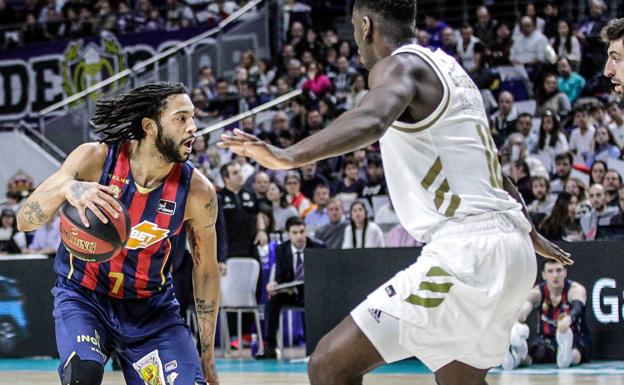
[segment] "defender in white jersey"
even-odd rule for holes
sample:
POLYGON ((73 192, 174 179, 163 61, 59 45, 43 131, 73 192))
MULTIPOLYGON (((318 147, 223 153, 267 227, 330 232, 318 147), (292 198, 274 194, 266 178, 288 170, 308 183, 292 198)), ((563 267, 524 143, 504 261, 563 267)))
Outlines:
POLYGON ((362 384, 362 375, 383 363, 416 356, 434 371, 438 384, 482 385, 488 369, 502 362, 515 316, 532 286, 536 273, 534 250, 546 257, 570 264, 569 255, 539 235, 526 218, 519 194, 508 178, 503 178, 479 90, 457 62, 440 51, 433 52, 415 44, 415 0, 356 0, 352 20, 362 61, 371 69, 369 76, 370 91, 359 106, 343 114, 324 130, 286 149, 278 149, 240 131, 222 137, 221 146, 241 155, 255 158, 262 165, 272 168, 292 168, 320 159, 345 153, 380 141, 390 196, 402 224, 414 237, 427 243, 417 261, 374 292, 320 342, 310 359, 309 372, 311 384, 362 384))

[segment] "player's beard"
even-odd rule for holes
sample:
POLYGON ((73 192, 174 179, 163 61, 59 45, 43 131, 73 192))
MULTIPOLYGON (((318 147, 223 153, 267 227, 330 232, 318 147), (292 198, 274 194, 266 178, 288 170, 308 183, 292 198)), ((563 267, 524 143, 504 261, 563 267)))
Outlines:
POLYGON ((176 144, 174 139, 164 134, 164 127, 157 120, 158 131, 155 144, 157 149, 162 155, 167 162, 174 163, 179 163, 184 162, 188 159, 189 155, 181 155, 179 149, 181 144, 176 144))

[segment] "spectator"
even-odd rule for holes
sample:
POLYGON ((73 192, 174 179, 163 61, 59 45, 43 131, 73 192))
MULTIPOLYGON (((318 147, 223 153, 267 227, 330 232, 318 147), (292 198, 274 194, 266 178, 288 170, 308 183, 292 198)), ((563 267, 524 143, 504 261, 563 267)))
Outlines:
POLYGON ((496 28, 496 36, 490 45, 485 48, 485 59, 490 67, 502 66, 511 64, 510 59, 511 50, 513 43, 509 26, 507 23, 501 22, 496 28))
POLYGON ((526 66, 534 66, 545 61, 545 52, 548 42, 545 36, 540 31, 535 29, 534 21, 528 16, 523 16, 520 23, 520 30, 521 32, 518 37, 514 39, 511 49, 510 55, 510 59, 513 64, 522 64, 526 66))
POLYGON ((609 226, 610 224, 611 218, 617 214, 619 210, 617 207, 609 206, 606 205, 606 199, 605 190, 603 186, 599 184, 593 184, 589 190, 589 198, 592 209, 591 212, 581 217, 581 224, 586 240, 596 240, 604 238, 600 227, 609 226))
POLYGON ((550 184, 547 178, 543 176, 532 176, 532 192, 535 198, 527 207, 529 213, 533 223, 539 224, 543 218, 551 215, 556 199, 556 195, 550 195, 550 184))
POLYGON ((557 70, 558 74, 557 81, 557 85, 560 91, 564 93, 568 98, 570 103, 575 103, 579 96, 585 85, 585 79, 576 72, 572 72, 569 61, 564 57, 558 59, 557 64, 557 70))
POLYGON ((617 101, 613 101, 607 104, 607 111, 610 118, 611 122, 608 127, 611 131, 614 138, 616 142, 620 148, 624 148, 624 117, 622 111, 617 101))
POLYGON ((56 253, 61 241, 59 228, 60 222, 60 217, 56 214, 52 219, 34 232, 32 242, 30 243, 25 251, 26 253, 52 255, 56 253))
POLYGON ((574 34, 568 21, 564 20, 560 20, 558 23, 558 34, 551 40, 551 44, 560 59, 567 59, 569 64, 574 71, 578 71, 580 67, 581 57, 581 50, 579 41, 574 34))
POLYGON ((590 185, 597 184, 602 184, 605 175, 608 168, 607 163, 602 160, 596 160, 590 168, 590 185))
POLYGON ((276 67, 276 78, 278 78, 286 75, 288 71, 288 66, 292 59, 296 58, 294 47, 290 44, 284 44, 282 47, 281 53, 282 54, 278 55, 275 67, 276 67))
POLYGON ((360 74, 356 74, 354 78, 352 87, 351 88, 351 93, 347 97, 345 106, 347 110, 355 107, 359 105, 368 92, 366 88, 366 80, 364 76, 360 74))
POLYGON ((592 124, 586 108, 582 106, 575 107, 574 116, 574 123, 576 127, 572 131, 570 137, 570 150, 585 162, 587 158, 593 151, 593 147, 595 132, 595 130, 592 124))
MULTIPOLYGON (((296 89, 300 89, 307 82, 306 78, 303 73, 302 69, 303 69, 301 61, 297 59, 291 59, 289 63, 288 63, 286 79, 291 88, 296 89)), ((310 79, 313 81, 316 79, 317 72, 314 72, 315 76, 310 79)), ((316 80, 315 85, 319 84, 323 84, 320 80, 316 80)), ((322 74, 318 74, 319 79, 321 79, 322 74)), ((310 66, 307 67, 310 68, 310 66)))
POLYGON ((461 26, 460 33, 461 39, 457 44, 457 51, 461 64, 468 74, 474 79, 475 77, 480 71, 482 67, 482 61, 483 45, 479 39, 474 36, 472 27, 469 24, 465 23, 461 26))
POLYGON ((585 183, 579 179, 574 177, 570 177, 567 182, 565 186, 565 191, 571 194, 577 198, 576 218, 579 218, 591 211, 591 206, 588 200, 587 187, 585 183))
POLYGON ((343 163, 343 177, 336 185, 334 189, 334 195, 344 193, 353 193, 357 196, 361 196, 363 190, 366 185, 366 181, 358 177, 358 166, 353 159, 346 159, 343 163))
POLYGON ((532 191, 532 187, 531 176, 529 168, 527 164, 524 160, 520 159, 513 162, 511 166, 509 178, 513 181, 526 204, 530 204, 535 198, 532 191))
POLYGON ((298 211, 287 201, 285 189, 279 184, 275 182, 270 182, 267 192, 267 199, 271 204, 275 226, 275 230, 280 232, 285 230, 286 220, 293 216, 299 216, 298 211))
POLYGON ((314 233, 314 238, 320 241, 329 249, 341 249, 343 243, 345 231, 344 230, 347 225, 344 219, 342 202, 337 198, 330 198, 327 204, 327 214, 329 219, 329 223, 317 229, 314 233))
POLYGON ((494 40, 496 28, 498 24, 497 20, 492 18, 489 11, 487 7, 483 6, 479 6, 476 11, 476 17, 477 21, 474 27, 474 35, 486 46, 490 45, 490 43, 494 40))
POLYGON ((253 180, 253 190, 259 205, 271 206, 271 202, 268 200, 267 195, 270 183, 270 179, 267 173, 263 171, 259 171, 255 173, 253 180))
POLYGON ((343 104, 343 108, 351 89, 356 73, 356 72, 350 65, 348 58, 344 56, 339 56, 337 60, 337 64, 338 70, 333 79, 333 83, 336 100, 336 104, 343 104))
POLYGON ((108 0, 99 0, 96 4, 96 8, 98 12, 96 27, 96 33, 99 34, 104 31, 111 32, 117 32, 117 26, 118 16, 112 12, 111 5, 108 0))
POLYGON ((15 211, 9 208, 4 208, 0 213, 0 254, 20 254, 25 251, 27 246, 26 241, 26 237, 24 233, 17 230, 16 216, 15 211))
POLYGON ((257 67, 258 71, 256 83, 257 85, 257 90, 260 95, 266 94, 270 94, 270 86, 273 82, 275 78, 276 74, 276 70, 271 67, 270 62, 266 59, 259 59, 257 62, 257 67))
POLYGON ((329 185, 319 184, 315 187, 313 203, 307 213, 306 213, 304 221, 309 232, 312 234, 319 228, 324 226, 330 223, 329 217, 327 211, 327 205, 330 198, 330 190, 329 185))
POLYGON ((510 169, 513 162, 520 160, 524 161, 528 165, 531 176, 539 175, 548 176, 548 173, 545 167, 538 158, 529 154, 527 148, 524 136, 520 133, 517 132, 510 135, 506 143, 501 152, 503 163, 501 164, 506 175, 510 175, 511 173, 510 169))
POLYGON ((135 31, 134 20, 134 15, 132 10, 125 1, 121 1, 118 6, 117 21, 117 31, 121 34, 131 33, 135 31))
POLYGON ((368 213, 365 204, 359 201, 355 201, 351 204, 350 211, 350 222, 345 228, 342 249, 361 248, 374 248, 385 247, 385 242, 383 232, 379 226, 368 218, 368 213))
POLYGON ((576 218, 577 204, 577 198, 573 195, 566 192, 561 192, 558 197, 551 214, 542 221, 539 226, 539 232, 552 241, 566 241, 570 242, 583 240, 583 232, 579 222, 576 218))
POLYGON ((445 22, 441 21, 440 16, 435 12, 430 10, 425 13, 426 32, 428 36, 428 42, 430 46, 434 48, 438 48, 442 47, 442 37, 441 39, 442 32, 447 26, 445 22))
POLYGON ((559 154, 568 152, 569 148, 567 139, 560 126, 560 122, 558 116, 549 110, 546 110, 542 118, 540 126, 539 138, 537 148, 537 156, 546 168, 549 174, 553 173, 555 169, 555 157, 559 154))
POLYGON ((454 57, 459 63, 459 58, 457 50, 458 44, 457 40, 455 36, 455 31, 450 27, 445 27, 441 34, 442 41, 442 45, 441 49, 450 56, 454 57))
POLYGON ((605 46, 600 37, 600 32, 608 21, 604 15, 605 5, 603 0, 590 0, 589 3, 590 16, 581 22, 576 31, 576 36, 581 44, 582 48, 582 64, 580 72, 586 79, 590 79, 602 71, 602 68, 606 60, 606 51, 605 46))
POLYGON ((621 151, 617 145, 610 130, 604 126, 599 126, 595 131, 593 147, 593 153, 588 154, 586 162, 587 166, 591 167, 596 160, 608 161, 608 159, 620 159, 621 151))
POLYGON ((621 228, 624 224, 624 186, 621 186, 618 190, 618 204, 619 212, 611 218, 610 225, 611 226, 617 226, 621 228))
POLYGON ((196 21, 194 12, 189 6, 183 3, 178 0, 167 0, 166 15, 166 30, 174 30, 194 26, 196 21))
POLYGON ((550 39, 555 38, 558 34, 558 24, 561 19, 559 15, 559 9, 557 4, 551 1, 547 1, 544 5, 543 11, 545 23, 544 28, 542 31, 546 37, 550 39))
POLYGON ((202 66, 199 72, 199 80, 195 87, 201 90, 204 94, 207 99, 210 100, 214 99, 216 96, 216 80, 213 74, 212 69, 208 66, 202 66))
POLYGON ((228 241, 227 239, 228 258, 235 257, 255 257, 255 244, 265 245, 268 241, 267 231, 264 227, 259 211, 258 203, 253 192, 244 188, 244 180, 238 163, 231 162, 224 164, 221 168, 221 175, 225 184, 224 188, 219 192, 219 196, 223 204, 222 209, 225 221, 228 241))
POLYGON ((539 139, 538 131, 537 133, 533 128, 533 118, 531 114, 525 113, 521 113, 516 121, 516 132, 522 134, 525 143, 529 152, 534 153, 536 149, 539 139))
POLYGON ((609 169, 606 173, 603 180, 603 185, 605 192, 607 205, 610 206, 617 207, 619 204, 619 200, 618 191, 622 185, 622 178, 618 171, 614 169, 609 169))
POLYGON ((496 143, 501 144, 504 138, 506 138, 515 130, 516 125, 516 121, 518 118, 518 112, 514 105, 514 96, 508 91, 503 91, 499 94, 498 103, 498 110, 490 116, 490 126, 496 143))
POLYGON ((375 213, 375 223, 381 225, 392 224, 396 224, 400 223, 391 200, 388 200, 388 202, 382 206, 378 208, 378 209, 375 213))
POLYGON ((371 207, 373 202, 372 197, 382 195, 388 195, 381 156, 376 153, 372 153, 367 156, 366 166, 367 172, 366 185, 359 197, 367 199, 371 207))
POLYGON ((556 363, 559 368, 563 368, 589 361, 591 357, 591 339, 585 318, 585 309, 587 298, 586 289, 579 283, 567 279, 567 270, 565 266, 556 261, 544 259, 542 265, 542 276, 543 282, 535 286, 531 291, 527 300, 517 314, 518 321, 512 328, 510 349, 502 364, 505 370, 511 370, 522 364, 556 363), (538 335, 533 339, 528 347, 529 328, 525 323, 531 313, 534 309, 538 309, 538 335))
POLYGON ((313 240, 307 236, 307 230, 303 221, 297 217, 291 217, 285 222, 289 240, 278 246, 276 251, 275 268, 275 279, 267 284, 266 289, 270 297, 269 301, 266 306, 267 347, 262 354, 257 355, 255 359, 276 359, 277 334, 281 309, 286 305, 304 307, 304 285, 296 286, 292 292, 276 291, 278 285, 291 282, 303 282, 305 274, 304 269, 304 263, 306 250, 316 248, 322 248, 323 245, 313 240))
POLYGON ((193 104, 195 108, 195 117, 199 120, 203 120, 209 118, 209 115, 207 111, 209 103, 203 91, 198 88, 192 89, 192 96, 191 96, 193 104))
POLYGON ((543 77, 542 83, 535 93, 535 97, 537 105, 535 115, 538 116, 542 116, 548 110, 555 114, 560 118, 565 118, 571 110, 571 105, 567 95, 559 90, 557 84, 557 78, 554 73, 550 73, 543 77))
POLYGON ((314 162, 304 166, 300 169, 302 178, 301 183, 301 191, 308 199, 312 199, 314 197, 314 193, 316 186, 320 184, 324 185, 329 186, 328 180, 322 175, 318 171, 316 162, 314 162))
POLYGON ((208 115, 215 118, 220 116, 223 118, 227 118, 236 115, 239 111, 239 95, 230 91, 230 83, 224 78, 220 78, 216 80, 216 94, 207 108, 208 115))
POLYGON ((310 91, 314 93, 317 97, 321 97, 327 93, 331 89, 332 85, 330 80, 324 73, 323 75, 322 69, 318 62, 314 61, 315 62, 310 63, 306 70, 307 75, 307 79, 303 83, 302 87, 304 91, 310 91))
POLYGON ((298 211, 300 217, 304 217, 305 213, 309 210, 311 204, 310 200, 303 195, 300 190, 301 186, 301 179, 300 174, 294 171, 290 171, 286 176, 284 181, 287 194, 287 199, 290 204, 298 211))
POLYGON ((550 192, 553 194, 557 194, 563 191, 572 171, 573 158, 571 152, 559 154, 555 155, 555 166, 556 170, 555 179, 551 181, 551 185, 550 192))

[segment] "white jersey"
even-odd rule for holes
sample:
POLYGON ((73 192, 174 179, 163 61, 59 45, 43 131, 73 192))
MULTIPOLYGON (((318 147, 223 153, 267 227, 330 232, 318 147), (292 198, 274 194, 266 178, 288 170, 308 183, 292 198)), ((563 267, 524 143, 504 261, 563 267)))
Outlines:
POLYGON ((482 98, 477 87, 456 60, 439 49, 433 52, 416 44, 409 44, 396 50, 392 54, 408 53, 418 55, 434 69, 444 88, 444 95, 441 103, 430 116, 414 124, 395 121, 380 140, 381 150, 389 193, 400 222, 411 235, 421 241, 428 242, 432 233, 443 223, 451 219, 490 212, 520 210, 521 206, 503 189, 502 172, 497 156, 497 151, 491 136, 482 98))

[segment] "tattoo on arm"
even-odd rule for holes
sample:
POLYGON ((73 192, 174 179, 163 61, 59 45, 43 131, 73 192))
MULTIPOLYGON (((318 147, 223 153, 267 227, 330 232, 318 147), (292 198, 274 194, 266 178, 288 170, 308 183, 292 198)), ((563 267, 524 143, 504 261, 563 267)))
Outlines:
MULTIPOLYGON (((212 318, 214 323, 214 321, 217 311, 216 306, 216 301, 212 299, 209 303, 205 299, 199 298, 195 298, 196 312, 201 325, 201 319, 207 317, 212 318)), ((200 328, 201 333, 200 336, 200 348, 202 353, 208 351, 212 348, 211 341, 212 334, 209 328, 200 328)))
POLYGON ((200 255, 200 247, 199 245, 201 241, 201 238, 198 231, 190 226, 187 232, 189 244, 191 249, 194 263, 195 267, 201 266, 200 265, 201 260, 200 255))
POLYGON ((212 219, 212 223, 208 225, 205 226, 206 229, 210 228, 214 226, 216 222, 217 212, 217 204, 214 195, 209 202, 204 205, 204 209, 208 210, 208 217, 212 219))
POLYGON ((24 207, 23 215, 29 223, 37 225, 45 224, 51 218, 44 213, 38 201, 34 200, 34 201, 27 203, 24 207))
POLYGON ((88 190, 91 188, 87 185, 80 182, 76 182, 75 184, 74 182, 70 188, 71 193, 73 198, 78 199, 80 199, 83 194, 88 190))

